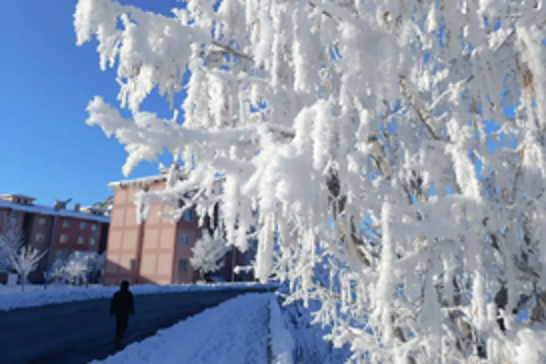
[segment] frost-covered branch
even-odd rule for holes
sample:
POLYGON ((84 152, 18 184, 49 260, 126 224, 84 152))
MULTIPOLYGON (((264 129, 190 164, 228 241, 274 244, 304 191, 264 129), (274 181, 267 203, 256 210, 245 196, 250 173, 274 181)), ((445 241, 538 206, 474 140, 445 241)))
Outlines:
POLYGON ((545 6, 531 6, 524 0, 489 2, 417 1, 258 1, 224 0, 215 8, 211 2, 191 0, 169 18, 106 0, 79 0, 74 21, 79 45, 96 36, 101 65, 118 66, 120 108, 129 108, 132 118, 122 118, 117 109, 97 97, 88 106, 88 124, 100 126, 107 136, 115 135, 129 153, 123 172, 127 174, 142 160, 154 161, 167 149, 175 160, 164 191, 139 192, 135 197, 143 219, 154 201, 161 201, 173 208, 172 218, 179 218, 185 208, 195 208, 203 223, 217 215, 228 244, 246 252, 251 234, 259 239, 254 274, 263 281, 273 277, 289 282, 292 300, 320 302, 314 319, 332 329, 329 338, 338 345, 351 344, 354 362, 391 363, 534 362, 546 349, 540 321, 545 303, 545 189, 542 182, 546 177, 546 84, 542 26, 535 20, 546 18, 545 6), (174 94, 187 92, 170 121, 140 109, 143 101, 155 88, 172 103, 174 94), (534 324, 515 320, 519 311, 532 303, 534 324), (191 74, 187 85, 181 85, 187 69, 191 74), (515 117, 503 112, 514 106, 515 117))

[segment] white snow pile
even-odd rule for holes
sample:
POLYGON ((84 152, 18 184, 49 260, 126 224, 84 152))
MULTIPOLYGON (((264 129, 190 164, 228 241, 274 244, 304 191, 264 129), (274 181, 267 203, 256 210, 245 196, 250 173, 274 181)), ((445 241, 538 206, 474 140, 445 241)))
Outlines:
POLYGON ((288 329, 276 295, 271 295, 269 310, 270 316, 269 323, 270 321, 270 337, 271 363, 276 364, 291 364, 294 362, 293 353, 295 345, 292 335, 288 329))
POLYGON ((107 358, 103 361, 95 361, 91 363, 120 364, 124 363, 137 364, 141 363, 182 364, 264 364, 268 363, 267 342, 269 332, 267 319, 270 300, 270 294, 259 294, 253 293, 239 296, 187 319, 169 328, 160 331, 155 335, 141 342, 129 345, 121 352, 107 358))
MULTIPOLYGON (((0 311, 6 311, 14 309, 40 306, 50 304, 55 304, 96 299, 110 298, 114 292, 118 290, 118 286, 91 286, 87 288, 83 287, 51 287, 46 290, 42 289, 32 289, 26 292, 21 292, 19 287, 16 292, 10 287, 4 287, 0 286, 0 311)), ((259 284, 251 282, 240 282, 236 283, 197 284, 177 285, 166 285, 162 286, 150 285, 139 285, 131 286, 131 290, 135 295, 148 294, 156 294, 212 290, 235 290, 258 289, 275 289, 277 286, 273 284, 259 284)))

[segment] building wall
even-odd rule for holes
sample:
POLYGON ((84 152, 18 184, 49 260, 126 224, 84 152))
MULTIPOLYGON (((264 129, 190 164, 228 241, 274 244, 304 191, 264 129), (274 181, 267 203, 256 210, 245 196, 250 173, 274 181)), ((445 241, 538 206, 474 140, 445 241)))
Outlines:
MULTIPOLYGON (((140 274, 143 280, 158 284, 168 284, 173 283, 173 265, 175 252, 176 226, 166 217, 159 216, 162 213, 167 213, 171 210, 160 202, 156 202, 151 206, 148 218, 142 223, 143 231, 143 239, 141 261, 141 269, 140 274)), ((149 189, 156 190, 164 188, 163 184, 156 184, 149 189)))
POLYGON ((126 279, 134 283, 136 270, 138 245, 141 232, 140 226, 136 222, 135 206, 133 196, 136 190, 132 188, 119 188, 114 191, 114 199, 108 236, 107 261, 106 261, 104 281, 105 284, 117 284, 121 281, 126 279))
POLYGON ((44 274, 47 270, 48 256, 49 252, 48 249, 51 236, 51 231, 54 218, 51 216, 35 214, 28 214, 27 219, 26 242, 29 247, 34 248, 42 252, 46 252, 43 258, 39 261, 37 269, 29 275, 29 280, 32 282, 42 282, 44 279, 44 274))
MULTIPOLYGON (((178 223, 174 223, 167 217, 160 216, 160 214, 172 211, 171 207, 165 206, 160 202, 155 202, 151 207, 147 218, 140 226, 136 222, 134 194, 142 188, 129 185, 115 188, 109 235, 108 239, 107 258, 104 283, 116 285, 125 279, 133 283, 148 283, 159 284, 188 283, 195 282, 198 278, 197 273, 193 270, 189 261, 191 254, 191 249, 199 235, 199 230, 195 213, 191 222, 182 218, 178 223), (181 238, 184 233, 188 236, 188 246, 182 243, 181 238), (186 261, 186 270, 179 270, 181 259, 186 261)), ((149 186, 150 190, 164 190, 164 183, 160 182, 149 186)))
POLYGON ((177 230, 175 246, 175 252, 173 270, 174 283, 190 283, 195 282, 200 279, 199 273, 193 269, 189 259, 192 255, 191 249, 195 246, 196 241, 200 238, 201 234, 198 225, 197 215, 193 214, 193 219, 190 221, 185 220, 183 216, 177 224, 177 230), (181 261, 185 261, 184 268, 187 270, 182 270, 181 261), (187 239, 183 239, 183 235, 187 235, 187 239))
POLYGON ((12 217, 18 220, 16 222, 16 227, 20 229, 23 229, 24 215, 22 212, 16 211, 12 211, 9 209, 4 208, 0 208, 0 231, 4 230, 3 229, 3 225, 4 219, 6 216, 11 214, 11 218, 12 217))
POLYGON ((101 232, 99 244, 99 254, 100 254, 104 253, 107 249, 108 238, 109 230, 109 224, 102 223, 101 226, 101 232))
POLYGON ((71 252, 78 251, 88 251, 99 252, 99 248, 103 224, 96 222, 81 220, 69 217, 62 217, 58 217, 52 245, 53 256, 53 261, 58 258, 68 256, 71 252))

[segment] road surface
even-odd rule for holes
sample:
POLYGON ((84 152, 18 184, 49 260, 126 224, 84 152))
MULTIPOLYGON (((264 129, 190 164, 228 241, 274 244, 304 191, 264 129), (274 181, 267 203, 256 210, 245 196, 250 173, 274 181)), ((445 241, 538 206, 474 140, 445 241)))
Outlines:
MULTIPOLYGON (((103 359, 115 352, 114 342, 115 320, 109 317, 109 299, 101 299, 13 310, 15 311, 0 312, 0 364, 71 364, 86 363, 94 359, 103 359)), ((179 321, 245 292, 263 292, 265 289, 250 289, 246 290, 186 292, 155 295, 135 295, 135 305, 136 315, 131 318, 129 328, 123 340, 123 345, 140 340, 155 334, 157 330, 171 326, 179 321)))

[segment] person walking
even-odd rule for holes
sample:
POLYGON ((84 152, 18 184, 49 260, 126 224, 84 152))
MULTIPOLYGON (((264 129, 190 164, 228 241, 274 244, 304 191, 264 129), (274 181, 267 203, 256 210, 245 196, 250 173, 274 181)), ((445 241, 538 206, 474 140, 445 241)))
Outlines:
POLYGON ((116 328, 115 343, 117 349, 121 348, 121 340, 128 327, 129 321, 129 315, 134 315, 134 299, 133 295, 129 290, 129 282, 125 280, 121 282, 120 289, 114 295, 111 301, 110 308, 110 316, 116 316, 116 328))

